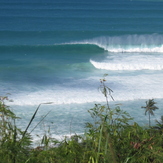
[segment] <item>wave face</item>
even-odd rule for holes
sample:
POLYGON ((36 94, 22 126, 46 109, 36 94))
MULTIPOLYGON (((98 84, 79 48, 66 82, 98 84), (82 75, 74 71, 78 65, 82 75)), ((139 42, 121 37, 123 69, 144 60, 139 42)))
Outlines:
POLYGON ((98 53, 105 51, 102 48, 96 45, 92 44, 92 45, 81 43, 62 43, 62 44, 44 45, 1 45, 0 48, 1 52, 4 53, 18 53, 23 52, 28 53, 32 52, 41 53, 39 54, 47 52, 48 53, 53 53, 62 52, 60 53, 69 52, 79 52, 88 53, 89 56, 89 53, 95 54, 98 53))

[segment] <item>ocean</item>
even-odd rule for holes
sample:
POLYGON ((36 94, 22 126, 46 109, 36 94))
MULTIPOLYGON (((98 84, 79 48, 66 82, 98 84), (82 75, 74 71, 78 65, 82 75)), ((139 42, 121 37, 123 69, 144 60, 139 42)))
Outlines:
POLYGON ((99 1, 85 0, 81 1, 75 0, 53 0, 6 0, 0 0, 0 80, 1 96, 7 96, 14 101, 7 103, 11 108, 21 119, 17 121, 17 125, 24 130, 39 104, 41 105, 35 118, 29 130, 30 133, 32 130, 47 113, 49 113, 43 121, 32 133, 35 139, 39 138, 50 129, 51 135, 59 139, 64 135, 80 134, 84 132, 85 123, 91 120, 88 110, 94 107, 94 104, 105 104, 105 98, 99 91, 100 81, 104 74, 108 74, 106 81, 107 86, 113 90, 112 96, 115 100, 114 102, 110 97, 109 102, 112 108, 121 103, 120 107, 131 115, 137 123, 148 125, 148 117, 144 115, 144 110, 140 107, 145 105, 145 101, 154 98, 160 110, 155 111, 155 116, 151 117, 153 122, 162 115, 163 99, 163 28, 163 1, 155 0, 103 0, 99 1), (44 103, 52 103, 49 105, 44 103))

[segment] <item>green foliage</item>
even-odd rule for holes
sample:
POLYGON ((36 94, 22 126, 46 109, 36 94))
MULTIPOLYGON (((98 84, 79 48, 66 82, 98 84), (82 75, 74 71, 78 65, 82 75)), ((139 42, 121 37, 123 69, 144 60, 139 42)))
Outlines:
POLYGON ((145 116, 148 112, 149 118, 149 127, 151 127, 151 123, 150 118, 151 114, 153 117, 154 113, 153 111, 157 110, 158 108, 159 107, 155 106, 156 102, 155 103, 154 99, 148 99, 150 100, 146 101, 146 106, 143 106, 141 107, 145 109, 145 116))
POLYGON ((99 88, 100 92, 103 94, 106 99, 106 103, 109 110, 110 109, 108 100, 108 96, 110 96, 113 101, 114 99, 112 95, 112 91, 113 93, 112 89, 107 86, 106 87, 105 81, 106 83, 106 79, 105 79, 108 75, 109 74, 104 74, 103 79, 100 79, 100 82, 101 84, 99 88))
POLYGON ((159 130, 162 132, 163 132, 163 116, 161 116, 160 121, 156 120, 156 126, 152 127, 159 130))
POLYGON ((30 139, 29 135, 26 135, 21 145, 20 143, 23 132, 15 126, 15 121, 18 117, 15 116, 15 115, 10 109, 6 104, 5 106, 5 100, 9 101, 10 100, 6 97, 0 97, 0 134, 1 132, 0 139, 0 157, 1 163, 11 163, 9 162, 15 163, 19 161, 23 161, 24 157, 24 156, 28 155, 29 146, 31 142, 30 139))

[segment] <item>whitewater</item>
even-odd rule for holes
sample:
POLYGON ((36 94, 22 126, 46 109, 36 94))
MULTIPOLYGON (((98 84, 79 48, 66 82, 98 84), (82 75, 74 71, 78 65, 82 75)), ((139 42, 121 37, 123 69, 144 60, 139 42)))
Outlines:
POLYGON ((118 104, 124 110, 130 113, 139 124, 143 125, 147 125, 149 119, 144 114, 144 110, 140 107, 145 105, 146 100, 154 98, 159 108, 152 118, 153 122, 161 117, 163 104, 162 100, 163 96, 163 88, 162 84, 163 78, 163 14, 161 1, 135 1, 122 0, 110 1, 105 0, 99 1, 84 0, 79 2, 71 0, 68 2, 64 0, 53 2, 49 0, 45 1, 23 1, 18 0, 14 2, 10 0, 6 1, 0 0, 0 20, 1 24, 0 29, 0 80, 1 96, 7 96, 14 101, 7 103, 11 108, 20 118, 17 123, 20 128, 25 129, 36 108, 41 104, 38 113, 29 130, 36 140, 50 128, 52 136, 59 138, 64 135, 69 135, 77 133, 83 133, 85 123, 91 120, 88 110, 98 103, 105 104, 105 98, 99 91, 100 81, 104 74, 108 74, 106 81, 106 85, 113 90, 112 96, 114 97, 115 101, 109 98, 110 107, 115 108, 118 104), (33 131, 32 130, 46 114, 48 114, 42 123, 33 131))

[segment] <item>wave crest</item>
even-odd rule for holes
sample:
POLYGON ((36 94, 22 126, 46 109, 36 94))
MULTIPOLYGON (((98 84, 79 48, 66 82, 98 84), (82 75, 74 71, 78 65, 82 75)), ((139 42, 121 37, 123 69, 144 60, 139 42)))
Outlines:
POLYGON ((138 35, 134 34, 136 35, 126 35, 120 36, 106 37, 100 37, 89 40, 85 40, 85 41, 81 43, 85 44, 93 44, 98 46, 109 52, 163 52, 163 35, 156 34, 148 35, 138 35))

